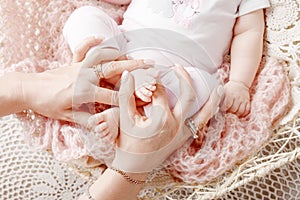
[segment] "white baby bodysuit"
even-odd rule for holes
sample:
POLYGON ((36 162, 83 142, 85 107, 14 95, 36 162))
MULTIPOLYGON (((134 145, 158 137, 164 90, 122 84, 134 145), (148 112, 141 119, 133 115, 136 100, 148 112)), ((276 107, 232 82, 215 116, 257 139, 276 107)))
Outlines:
POLYGON ((174 106, 178 98, 181 94, 180 89, 179 82, 172 68, 176 64, 183 65, 191 77, 192 81, 192 86, 196 94, 195 102, 190 107, 189 117, 200 109, 209 97, 211 92, 218 84, 215 75, 217 68, 221 65, 224 54, 228 53, 232 37, 232 31, 237 17, 269 6, 268 0, 133 0, 124 15, 124 21, 120 27, 107 15, 102 11, 94 7, 87 6, 76 10, 68 20, 64 29, 64 35, 70 46, 73 51, 77 44, 87 37, 101 35, 107 38, 100 46, 100 48, 108 47, 117 49, 122 53, 129 55, 135 59, 149 59, 154 60, 157 68, 162 72, 161 81, 167 90, 167 94, 170 107, 174 106))
POLYGON ((202 46, 213 63, 211 67, 211 71, 215 72, 222 62, 224 54, 228 53, 232 37, 232 31, 237 17, 259 9, 269 7, 269 0, 132 0, 124 16, 124 20, 122 24, 122 28, 127 31, 135 29, 148 28, 169 29, 177 32, 190 38, 202 46))

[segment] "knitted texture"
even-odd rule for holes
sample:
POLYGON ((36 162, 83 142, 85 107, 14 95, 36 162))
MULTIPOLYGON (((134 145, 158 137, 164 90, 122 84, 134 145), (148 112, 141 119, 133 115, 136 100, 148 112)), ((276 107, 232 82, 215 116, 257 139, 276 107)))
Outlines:
POLYGON ((1 2, 0 7, 0 12, 1 16, 0 25, 1 29, 0 34, 0 43, 1 47, 0 58, 0 69, 8 68, 12 71, 40 71, 57 67, 58 66, 51 66, 57 61, 60 63, 67 63, 71 61, 71 55, 66 43, 62 35, 62 27, 69 16, 75 9, 84 5, 88 5, 99 6, 104 10, 114 19, 119 23, 121 22, 124 8, 117 7, 107 3, 95 0, 74 0, 58 1, 44 0, 43 2, 39 1, 13 0, 15 1, 9 1, 1 2), (12 65, 17 63, 19 65, 12 65))
MULTIPOLYGON (((71 62, 71 53, 62 35, 62 29, 65 22, 71 13, 77 8, 86 5, 91 5, 100 7, 114 19, 117 23, 121 23, 124 8, 115 6, 104 2, 98 1, 77 0, 73 1, 53 1, 47 0, 42 3, 38 1, 15 0, 1 3, 0 15, 1 14, 0 26, 1 46, 6 48, 0 48, 0 75, 11 71, 34 72, 40 72, 50 69, 57 68, 71 62)), ((86 155, 91 156, 98 160, 112 160, 114 153, 112 144, 107 145, 107 141, 101 140, 93 133, 88 132, 84 128, 65 123, 60 121, 46 118, 30 111, 17 115, 22 119, 25 129, 24 134, 26 142, 33 148, 37 150, 51 150, 56 159, 67 162, 79 159, 87 160, 86 155)))
MULTIPOLYGON (((251 93, 251 112, 246 118, 238 118, 235 114, 218 112, 210 122, 208 129, 201 141, 196 140, 190 145, 186 145, 181 149, 174 153, 166 163, 166 168, 169 169, 172 175, 181 179, 186 182, 193 182, 204 183, 210 181, 230 169, 237 161, 241 161, 258 150, 272 135, 272 128, 274 128, 275 123, 286 111, 290 98, 289 81, 283 66, 273 59, 268 59, 264 66, 255 80, 253 85, 250 89, 251 93)), ((224 63, 220 71, 225 81, 228 78, 229 64, 224 63)))
MULTIPOLYGON (((270 138, 276 121, 285 113, 289 100, 289 81, 282 65, 275 60, 270 58, 262 64, 261 70, 257 76, 251 89, 252 105, 251 113, 247 118, 239 119, 234 115, 227 113, 217 113, 210 123, 207 136, 203 141, 194 141, 190 146, 186 145, 172 155, 164 165, 172 175, 187 182, 207 182, 231 168, 236 162, 240 161, 256 151, 265 142, 270 138)), ((83 5, 89 5, 100 6, 119 23, 124 9, 97 1, 78 0, 72 1, 35 1, 17 0, 1 3, 0 13, 2 17, 0 23, 1 45, 6 48, 1 48, 1 64, 2 74, 8 71, 41 72, 47 69, 56 68, 71 61, 71 55, 63 38, 61 32, 64 23, 73 10, 83 5)), ((56 120, 49 119, 32 112, 28 111, 19 115, 23 122, 24 128, 24 133, 27 143, 35 149, 52 151, 54 157, 60 161, 69 162, 80 160, 88 161, 88 156, 106 163, 110 163, 114 155, 114 145, 98 138, 95 134, 77 126, 56 120)), ((226 81, 230 64, 226 63, 220 67, 221 78, 226 81)))

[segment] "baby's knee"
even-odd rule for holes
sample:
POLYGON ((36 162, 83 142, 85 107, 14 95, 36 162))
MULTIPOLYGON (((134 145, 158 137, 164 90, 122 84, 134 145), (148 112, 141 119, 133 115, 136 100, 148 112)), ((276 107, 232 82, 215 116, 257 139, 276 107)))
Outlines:
POLYGON ((99 15, 108 16, 102 9, 92 6, 84 6, 80 7, 74 10, 70 17, 71 19, 72 17, 93 16, 95 14, 99 15))
POLYGON ((110 21, 112 20, 104 11, 99 8, 91 6, 83 6, 74 10, 73 12, 66 21, 64 29, 66 29, 66 27, 72 24, 77 24, 81 22, 87 23, 91 23, 91 22, 100 20, 101 21, 105 21, 109 20, 110 21))
POLYGON ((96 7, 90 6, 84 6, 75 10, 70 16, 66 22, 63 29, 63 35, 65 39, 70 47, 71 51, 74 52, 74 50, 77 46, 82 41, 86 38, 91 36, 100 37, 110 38, 114 35, 120 34, 117 25, 112 18, 108 16, 105 12, 100 9, 96 7))

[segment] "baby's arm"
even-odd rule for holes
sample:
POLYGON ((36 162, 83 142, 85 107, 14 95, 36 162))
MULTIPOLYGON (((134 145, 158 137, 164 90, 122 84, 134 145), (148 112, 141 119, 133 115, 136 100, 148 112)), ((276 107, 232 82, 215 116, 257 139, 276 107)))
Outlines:
POLYGON ((264 21, 264 14, 263 9, 261 9, 239 17, 236 22, 234 29, 234 34, 231 46, 231 68, 230 73, 229 82, 225 84, 225 90, 224 109, 228 111, 236 114, 242 117, 247 115, 250 111, 250 99, 249 88, 251 85, 255 76, 262 57, 263 41, 264 30, 265 26, 264 21))
POLYGON ((132 1, 130 0, 105 0, 106 2, 118 5, 126 5, 130 3, 132 1))

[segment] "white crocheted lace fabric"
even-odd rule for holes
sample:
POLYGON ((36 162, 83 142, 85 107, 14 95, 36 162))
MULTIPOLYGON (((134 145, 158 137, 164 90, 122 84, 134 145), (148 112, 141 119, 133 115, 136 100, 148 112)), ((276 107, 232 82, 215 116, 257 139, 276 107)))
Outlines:
MULTIPOLYGON (((299 180, 300 172, 300 135, 299 131, 300 121, 298 115, 300 104, 297 100, 300 96, 300 73, 299 69, 300 57, 300 28, 299 18, 300 2, 296 0, 271 0, 272 7, 266 11, 267 26, 265 55, 282 59, 282 65, 288 73, 292 91, 293 105, 290 111, 281 122, 279 127, 275 129, 271 140, 265 139, 263 147, 252 156, 234 165, 229 171, 210 182, 203 185, 195 184, 189 184, 174 181, 165 170, 158 170, 153 172, 152 177, 153 182, 145 187, 139 195, 140 199, 269 199, 281 198, 286 199, 300 199, 300 184, 299 180)), ((11 66, 10 70, 39 71, 49 68, 55 68, 60 64, 54 61, 66 62, 70 60, 70 54, 61 54, 66 47, 62 38, 53 40, 53 35, 60 35, 59 29, 71 10, 82 5, 90 4, 95 5, 101 4, 116 20, 120 20, 119 16, 123 11, 102 2, 94 0, 88 1, 80 0, 67 2, 46 0, 42 3, 38 1, 17 0, 13 1, 0 2, 0 13, 5 10, 7 18, 0 20, 0 28, 9 26, 11 31, 5 30, 5 34, 9 34, 10 38, 19 38, 19 40, 5 40, 2 28, 0 32, 0 59, 1 69, 11 66), (56 20, 50 31, 44 23, 59 13, 61 20, 56 20), (45 36, 43 41, 31 40, 27 38, 35 38, 41 35, 45 36), (12 17, 22 24, 9 23, 8 18, 12 17), (58 6, 64 7, 59 12, 54 9, 58 6), (23 65, 11 65, 22 60, 23 65), (36 26, 32 26, 37 19, 41 22, 36 26), (18 48, 22 46, 27 48, 18 48)), ((45 199, 70 200, 75 199, 85 188, 92 177, 97 177, 101 172, 101 168, 94 169, 76 168, 56 161, 50 153, 30 150, 23 140, 23 128, 19 120, 13 115, 0 119, 0 199, 45 199)), ((180 172, 179 178, 191 176, 178 169, 172 172, 180 172)))
POLYGON ((0 151, 0 169, 1 173, 0 184, 0 199, 5 200, 12 199, 10 200, 32 199, 37 200, 54 199, 69 200, 76 199, 84 190, 88 182, 87 180, 79 177, 74 171, 70 170, 63 164, 54 160, 52 156, 46 152, 38 152, 32 151, 23 141, 21 122, 13 116, 9 116, 1 119, 0 124, 0 128, 1 132, 0 137, 0 142, 1 146, 0 151))
POLYGON ((292 86, 292 91, 293 103, 294 105, 291 110, 281 122, 283 124, 287 122, 293 118, 300 108, 300 100, 299 102, 300 94, 299 86, 300 82, 300 70, 299 66, 300 62, 300 31, 299 14, 300 10, 299 6, 300 2, 299 0, 271 0, 271 8, 266 11, 267 19, 266 17, 267 28, 267 32, 266 39, 267 37, 266 48, 266 53, 271 56, 287 61, 288 65, 289 75, 292 86))

